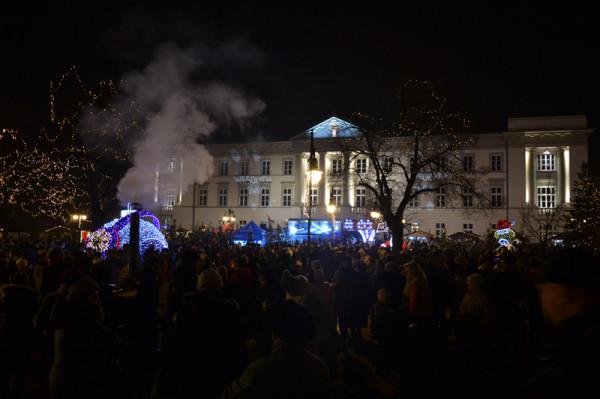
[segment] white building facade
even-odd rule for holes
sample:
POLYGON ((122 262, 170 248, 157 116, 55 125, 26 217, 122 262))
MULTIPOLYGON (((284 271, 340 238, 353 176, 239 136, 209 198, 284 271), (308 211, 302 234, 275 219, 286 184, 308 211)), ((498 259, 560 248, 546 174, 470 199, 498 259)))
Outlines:
MULTIPOLYGON (((588 128, 585 116, 564 117, 510 118, 505 132, 478 135, 474 144, 461 149, 460 154, 465 169, 478 171, 479 186, 488 201, 485 208, 478 207, 467 195, 454 198, 444 193, 423 194, 409 205, 404 216, 406 225, 439 236, 460 232, 471 232, 481 235, 492 229, 500 218, 515 221, 515 229, 519 231, 527 212, 544 212, 549 209, 568 207, 574 183, 583 163, 588 161, 588 139, 593 130, 588 128)), ((166 166, 157 168, 164 172, 155 182, 157 211, 163 222, 190 230, 201 226, 220 227, 224 217, 235 215, 235 227, 241 227, 251 221, 266 226, 286 228, 289 219, 306 218, 308 200, 307 161, 309 154, 309 135, 305 132, 287 141, 212 145, 207 147, 214 160, 214 174, 208 181, 182 188, 177 177, 184 165, 176 159, 168 160, 166 166)), ((336 207, 335 219, 368 219, 371 211, 375 210, 366 190, 358 185, 354 171, 369 173, 369 160, 354 157, 340 151, 339 140, 344 127, 353 126, 338 118, 333 117, 307 130, 313 130, 316 153, 323 176, 319 183, 312 186, 313 206, 312 218, 330 219, 325 207, 332 202, 336 207)), ((560 229, 556 224, 545 228, 560 229)))

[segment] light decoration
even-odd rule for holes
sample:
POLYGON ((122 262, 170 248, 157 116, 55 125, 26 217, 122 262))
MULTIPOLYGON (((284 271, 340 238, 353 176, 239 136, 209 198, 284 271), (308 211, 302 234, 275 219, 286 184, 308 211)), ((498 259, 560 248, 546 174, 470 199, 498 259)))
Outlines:
POLYGON ((112 236, 110 232, 104 229, 99 229, 89 234, 85 242, 85 247, 104 254, 105 252, 109 250, 111 246, 112 236))
MULTIPOLYGON (((124 245, 129 243, 130 231, 130 224, 131 212, 122 217, 108 222, 99 229, 93 232, 85 242, 85 246, 100 252, 104 255, 109 249, 119 249, 124 245), (98 244, 91 239, 95 236, 102 237, 103 241, 101 246, 97 245, 98 244)), ((140 253, 142 254, 151 247, 159 251, 168 248, 168 244, 164 236, 160 230, 160 224, 157 218, 150 211, 144 210, 139 211, 140 219, 140 253), (141 218, 149 219, 150 221, 145 220, 141 218)))
POLYGON ((513 223, 505 219, 503 219, 498 221, 496 226, 497 228, 494 234, 494 236, 498 241, 501 247, 505 247, 509 249, 514 249, 514 245, 516 234, 514 230, 512 229, 513 223))
POLYGON ((357 230, 365 243, 370 243, 374 242, 375 234, 376 231, 373 228, 373 224, 371 220, 366 220, 362 219, 357 222, 357 230))
POLYGON ((24 135, 13 129, 0 129, 0 203, 16 205, 33 216, 42 215, 67 222, 73 209, 105 208, 115 201, 115 186, 120 179, 133 154, 126 143, 142 132, 139 113, 133 101, 128 102, 118 96, 124 84, 111 81, 101 81, 93 88, 86 86, 80 76, 76 67, 72 66, 57 80, 50 82, 49 91, 49 123, 36 134, 24 135))
POLYGON ((344 230, 349 231, 354 231, 355 229, 354 221, 351 219, 345 219, 343 225, 344 230))

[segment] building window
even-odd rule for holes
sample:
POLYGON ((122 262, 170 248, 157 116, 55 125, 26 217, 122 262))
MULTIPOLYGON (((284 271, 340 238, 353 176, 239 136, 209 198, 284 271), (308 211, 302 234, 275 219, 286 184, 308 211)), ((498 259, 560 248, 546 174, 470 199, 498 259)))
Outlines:
POLYGON ((239 174, 242 176, 246 176, 249 174, 248 161, 249 160, 242 160, 240 163, 240 167, 239 174))
POLYGON ((468 233, 473 233, 473 224, 471 223, 466 223, 464 224, 463 225, 463 232, 468 233))
POLYGON ((446 206, 446 187, 439 187, 437 192, 435 196, 435 206, 439 208, 447 207, 446 206))
POLYGON ((318 205, 318 188, 311 188, 311 199, 312 205, 313 207, 318 205))
POLYGON ((239 206, 242 207, 246 207, 248 202, 248 188, 240 188, 239 195, 239 206))
POLYGON ((228 176, 228 170, 229 162, 224 160, 222 160, 221 162, 220 160, 219 171, 219 176, 228 176))
POLYGON ((555 155, 547 151, 541 154, 538 154, 537 159, 537 170, 540 171, 555 171, 555 155))
POLYGON ((357 173, 360 174, 365 174, 367 171, 367 159, 363 158, 361 159, 357 159, 355 162, 355 168, 357 173))
POLYGON ((270 175, 271 173, 270 167, 271 161, 269 160, 262 160, 261 174, 264 175, 270 175))
POLYGON ((176 160, 173 159, 169 160, 167 168, 167 173, 174 173, 175 169, 175 161, 176 160))
POLYGON ((546 224, 540 224, 539 227, 539 231, 544 232, 542 233, 548 236, 552 236, 558 233, 558 228, 556 225, 546 224))
POLYGON ((366 188, 356 188, 356 196, 355 207, 361 208, 365 208, 366 206, 366 188))
POLYGON ((282 203, 284 207, 290 207, 292 202, 292 188, 284 188, 283 191, 283 199, 282 203))
POLYGON ((293 173, 293 161, 291 160, 284 160, 283 163, 283 174, 286 175, 292 175, 293 173))
POLYGON ((474 170, 474 156, 470 154, 463 156, 463 171, 469 172, 474 170))
POLYGON ((502 207, 503 189, 501 186, 494 186, 490 188, 491 192, 491 207, 496 208, 502 207))
POLYGON ((245 220, 239 220, 239 227, 244 227, 247 223, 247 221, 245 220))
POLYGON ((537 204, 539 208, 555 208, 556 204, 556 186, 538 186, 537 189, 537 204))
POLYGON ((224 207, 227 206, 227 188, 220 188, 219 191, 219 200, 218 202, 220 207, 224 207))
POLYGON ((436 238, 443 238, 445 235, 445 223, 436 223, 436 225, 435 234, 436 238))
POLYGON ((270 189, 268 188, 262 188, 261 191, 261 207, 269 207, 270 205, 270 189))
POLYGON ((198 206, 201 207, 205 207, 207 206, 207 202, 208 192, 207 187, 200 187, 198 191, 198 206))
POLYGON ((408 201, 408 207, 411 208, 418 208, 419 206, 419 195, 417 195, 413 197, 408 201))
POLYGON ((490 166, 492 171, 502 171, 503 169, 502 154, 491 154, 490 157, 490 166))
POLYGON ((332 189, 331 196, 333 200, 333 204, 338 207, 342 205, 342 191, 340 187, 332 187, 332 189))
POLYGON ((470 187, 464 187, 463 190, 463 207, 465 208, 469 208, 473 207, 473 189, 470 187))
POLYGON ((383 162, 383 168, 384 172, 389 173, 392 171, 393 165, 393 158, 389 157, 384 157, 383 162))
POLYGON ((336 158, 332 160, 332 174, 334 175, 338 175, 342 174, 343 166, 343 160, 340 158, 336 158))
POLYGON ((166 197, 165 206, 166 210, 172 210, 175 205, 176 201, 176 193, 172 191, 171 191, 167 193, 166 197))

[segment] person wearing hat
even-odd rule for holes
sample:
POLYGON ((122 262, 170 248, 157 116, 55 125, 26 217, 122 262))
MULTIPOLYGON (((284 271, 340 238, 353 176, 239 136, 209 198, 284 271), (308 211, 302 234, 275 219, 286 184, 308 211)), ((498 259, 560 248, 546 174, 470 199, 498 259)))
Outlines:
POLYGON ((155 387, 155 397, 181 398, 194 397, 217 397, 223 386, 242 371, 247 357, 240 327, 239 307, 236 301, 222 294, 223 280, 217 269, 208 267, 199 275, 197 281, 197 291, 184 295, 182 309, 176 314, 172 335, 165 346, 166 358, 165 365, 160 371, 155 387))
POLYGON ((548 255, 546 263, 534 271, 534 275, 544 317, 555 329, 557 338, 554 346, 548 355, 548 360, 539 365, 535 374, 527 386, 528 394, 533 397, 600 397, 600 380, 597 375, 597 368, 600 363, 600 272, 598 255, 581 248, 561 248, 548 255))
POLYGON ((311 342, 315 333, 315 326, 311 315, 307 308, 291 300, 287 300, 274 308, 271 315, 271 319, 273 331, 273 344, 270 355, 257 360, 250 364, 239 378, 226 386, 221 395, 222 399, 237 398, 325 398, 329 397, 330 380, 328 367, 323 360, 305 348, 311 342))

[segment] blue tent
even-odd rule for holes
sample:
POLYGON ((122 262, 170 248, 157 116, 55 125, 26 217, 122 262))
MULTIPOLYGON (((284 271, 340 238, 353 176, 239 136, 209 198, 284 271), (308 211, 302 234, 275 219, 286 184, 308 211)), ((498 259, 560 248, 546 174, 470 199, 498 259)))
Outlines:
POLYGON ((266 240, 266 232, 261 228, 254 222, 250 221, 247 225, 231 234, 231 240, 235 242, 244 245, 248 243, 252 243, 257 244, 264 245, 266 240))

